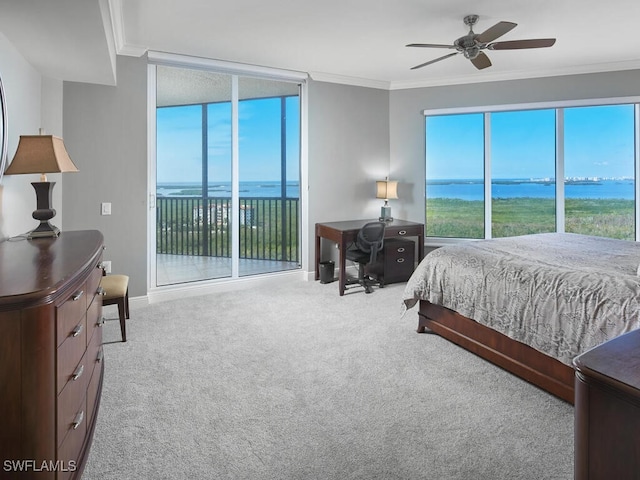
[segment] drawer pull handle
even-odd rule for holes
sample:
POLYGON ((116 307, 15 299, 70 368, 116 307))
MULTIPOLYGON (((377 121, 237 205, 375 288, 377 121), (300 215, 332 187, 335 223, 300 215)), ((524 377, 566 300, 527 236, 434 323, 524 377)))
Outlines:
POLYGON ((104 354, 102 349, 100 349, 96 357, 96 363, 100 363, 102 361, 104 354))
POLYGON ((397 249, 397 252, 401 253, 405 251, 405 248, 403 247, 401 247, 397 249))
POLYGON ((400 235, 406 235, 407 231, 406 233, 406 230, 401 230, 397 233, 400 235))
POLYGON ((395 261, 397 261, 397 263, 402 263, 406 260, 403 258, 399 258, 395 261))
POLYGON ((106 291, 103 287, 99 286, 97 290, 97 294, 102 296, 106 295, 106 291))
POLYGON ((76 416, 73 423, 72 422, 72 427, 74 430, 78 428, 81 424, 84 418, 84 411, 80 411, 76 416))
POLYGON ((82 332, 83 328, 82 322, 73 329, 72 333, 72 337, 76 337, 82 332))
POLYGON ((73 301, 77 301, 83 296, 84 292, 84 291, 81 290, 73 295, 72 299, 73 301))
POLYGON ((74 372, 71 378, 74 381, 78 380, 82 375, 84 371, 84 365, 79 365, 74 372))
POLYGON ((101 327, 103 326, 105 322, 105 318, 103 317, 101 317, 96 323, 96 327, 101 327))

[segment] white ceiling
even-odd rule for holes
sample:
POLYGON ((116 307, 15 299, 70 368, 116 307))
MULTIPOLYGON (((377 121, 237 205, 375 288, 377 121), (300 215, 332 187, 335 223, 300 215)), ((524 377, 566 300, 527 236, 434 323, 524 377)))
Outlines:
POLYGON ((210 0, 0 0, 0 30, 43 75, 68 80, 114 84, 114 54, 140 55, 149 50, 183 54, 221 60, 307 72, 315 79, 391 89, 640 68, 640 37, 637 32, 640 4, 639 0, 521 0, 210 0), (461 19, 470 12, 481 16, 475 31, 479 33, 503 19, 519 25, 500 40, 556 37, 556 45, 546 49, 488 52, 494 66, 479 72, 461 55, 412 71, 410 67, 445 54, 448 50, 405 48, 406 43, 449 43, 468 32, 461 19))

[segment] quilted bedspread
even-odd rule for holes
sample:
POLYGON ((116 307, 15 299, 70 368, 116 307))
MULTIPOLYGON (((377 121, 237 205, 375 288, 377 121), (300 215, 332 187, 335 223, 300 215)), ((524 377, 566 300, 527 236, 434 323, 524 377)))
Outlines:
POLYGON ((441 247, 427 254, 407 283, 403 296, 403 309, 412 308, 420 299, 446 307, 530 346, 570 366, 575 356, 610 339, 640 327, 640 243, 567 233, 548 233, 468 242, 441 247))

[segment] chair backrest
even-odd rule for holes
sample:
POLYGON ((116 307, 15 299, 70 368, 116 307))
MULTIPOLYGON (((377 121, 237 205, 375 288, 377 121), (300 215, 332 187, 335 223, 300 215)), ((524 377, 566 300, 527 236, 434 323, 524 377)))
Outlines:
POLYGON ((377 254, 383 247, 386 224, 383 222, 371 222, 364 225, 358 232, 356 240, 356 247, 363 252, 371 252, 370 263, 376 262, 377 254))

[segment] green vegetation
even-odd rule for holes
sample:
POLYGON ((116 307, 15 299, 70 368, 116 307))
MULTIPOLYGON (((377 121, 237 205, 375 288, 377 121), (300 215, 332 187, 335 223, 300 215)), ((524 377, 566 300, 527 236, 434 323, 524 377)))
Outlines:
MULTIPOLYGON (((634 201, 614 199, 565 199, 565 232, 577 233, 629 240, 634 240, 634 201)), ((525 197, 499 198, 492 200, 492 237, 499 237, 555 231, 555 200, 525 197)), ((484 201, 467 201, 459 199, 436 198, 426 200, 426 236, 468 238, 484 238, 484 201)))

